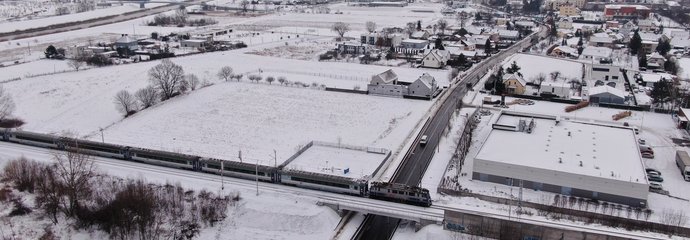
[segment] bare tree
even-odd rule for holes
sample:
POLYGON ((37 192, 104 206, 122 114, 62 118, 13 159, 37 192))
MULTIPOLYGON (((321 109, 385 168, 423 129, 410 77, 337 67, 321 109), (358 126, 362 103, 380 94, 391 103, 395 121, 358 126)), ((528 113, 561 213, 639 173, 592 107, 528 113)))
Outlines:
POLYGON ((375 22, 371 21, 367 21, 365 24, 366 26, 366 30, 370 33, 372 33, 376 31, 376 27, 377 27, 375 22))
POLYGON ((78 70, 85 65, 85 62, 84 62, 79 59, 71 59, 69 60, 68 61, 68 66, 76 70, 76 71, 80 71, 78 70))
POLYGON ((90 155, 85 154, 80 150, 78 144, 75 142, 71 144, 75 147, 67 151, 62 151, 53 153, 53 157, 55 161, 55 166, 57 178, 64 184, 63 189, 68 202, 64 203, 63 210, 67 216, 74 216, 81 205, 82 201, 88 197, 92 191, 92 180, 96 174, 96 168, 94 164, 93 159, 90 155))
POLYGON ((543 73, 540 73, 535 77, 534 82, 538 87, 540 89, 542 82, 545 81, 546 77, 547 76, 543 73))
POLYGON ((272 82, 274 82, 276 79, 272 76, 270 76, 266 78, 266 82, 268 82, 271 86, 272 82))
POLYGON ((339 35, 339 40, 343 40, 342 39, 344 36, 344 34, 351 30, 349 24, 347 24, 343 22, 337 22, 332 25, 331 30, 335 32, 339 35))
POLYGON ((287 83, 287 81, 286 77, 282 76, 278 77, 278 82, 282 85, 287 83))
POLYGON ((221 68, 217 74, 218 78, 223 79, 226 81, 229 81, 233 76, 233 70, 232 68, 228 66, 225 66, 221 68))
POLYGON ((156 104, 158 99, 158 97, 157 99, 158 94, 157 90, 153 87, 152 86, 148 86, 139 90, 134 94, 141 105, 142 109, 144 109, 152 106, 156 104))
POLYGON ((15 104, 13 100, 7 91, 0 85, 0 121, 4 120, 6 118, 12 114, 15 109, 15 104))
POLYGON ((248 9, 249 1, 247 0, 242 0, 240 3, 241 8, 243 13, 246 13, 248 9))
POLYGON ((189 89, 189 83, 186 78, 181 79, 183 80, 179 82, 181 83, 179 84, 178 85, 178 92, 180 93, 184 93, 188 91, 189 89))
POLYGON ((152 85, 157 88, 160 92, 162 100, 166 100, 174 96, 179 84, 184 78, 184 71, 182 67, 174 63, 168 59, 164 59, 161 63, 149 70, 149 79, 152 85))
POLYGON ((550 73, 550 76, 553 81, 555 81, 561 76, 561 72, 559 71, 554 71, 550 73))
POLYGON ((192 91, 196 90, 196 89, 199 85, 200 82, 198 77, 194 74, 189 74, 185 75, 185 78, 188 83, 189 87, 192 91))
POLYGON ((447 29, 448 23, 446 20, 442 19, 441 19, 437 22, 438 28, 438 29, 442 31, 442 34, 446 33, 445 32, 446 27, 447 29))
POLYGON ((416 30, 416 24, 413 22, 408 22, 406 25, 406 29, 405 29, 408 34, 408 37, 411 37, 412 35, 416 30))
POLYGON ((118 111, 119 111, 126 116, 129 116, 132 112, 136 110, 137 103, 136 105, 136 99, 129 91, 125 90, 120 90, 116 95, 114 99, 114 102, 118 111))

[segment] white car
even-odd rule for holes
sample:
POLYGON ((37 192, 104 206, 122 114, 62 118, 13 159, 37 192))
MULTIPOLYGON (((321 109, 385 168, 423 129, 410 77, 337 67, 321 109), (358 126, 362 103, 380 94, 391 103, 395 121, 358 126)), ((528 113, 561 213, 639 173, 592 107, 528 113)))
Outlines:
POLYGON ((663 189, 663 188, 662 184, 658 183, 659 182, 654 182, 650 181, 649 184, 649 189, 651 190, 662 191, 663 189))
POLYGON ((428 139, 427 135, 423 135, 420 140, 420 142, 419 140, 420 145, 425 145, 427 143, 428 139))

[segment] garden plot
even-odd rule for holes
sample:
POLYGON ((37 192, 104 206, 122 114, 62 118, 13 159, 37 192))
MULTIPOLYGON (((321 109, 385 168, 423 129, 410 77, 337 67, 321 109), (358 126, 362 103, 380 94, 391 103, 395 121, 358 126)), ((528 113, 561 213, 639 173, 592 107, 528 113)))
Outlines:
POLYGON ((247 52, 249 54, 253 54, 263 56, 268 56, 284 58, 290 59, 305 60, 318 60, 318 55, 323 53, 334 48, 334 44, 332 42, 314 41, 302 41, 300 42, 296 42, 290 45, 280 46, 247 52))
POLYGON ((546 81, 550 81, 551 79, 550 73, 558 71, 560 74, 560 79, 574 79, 581 80, 583 77, 583 64, 579 62, 542 56, 525 54, 515 54, 503 62, 503 68, 505 69, 509 68, 514 61, 521 68, 519 72, 522 73, 524 79, 529 82, 537 78, 540 74, 544 74, 546 81))
MULTIPOLYGON (((285 160, 302 146, 313 140, 392 149, 398 147, 432 102, 322 91, 313 89, 283 87, 275 85, 229 82, 215 85, 172 100, 156 107, 141 112, 107 129, 104 133, 107 142, 234 160, 238 160, 240 150, 244 161, 268 165, 273 165, 273 150, 277 150, 279 163, 285 160)), ((93 135, 92 139, 101 138, 93 135)))

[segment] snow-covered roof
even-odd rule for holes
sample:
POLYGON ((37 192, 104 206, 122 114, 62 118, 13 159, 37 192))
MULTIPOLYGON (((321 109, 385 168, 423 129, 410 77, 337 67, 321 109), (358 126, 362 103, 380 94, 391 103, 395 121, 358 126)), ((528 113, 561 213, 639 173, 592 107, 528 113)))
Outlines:
MULTIPOLYGON (((525 120, 529 123, 533 118, 536 124, 531 133, 509 131, 493 129, 481 148, 476 159, 526 167, 575 174, 590 177, 612 179, 635 182, 646 184, 647 180, 635 137, 633 131, 629 129, 562 120, 557 124, 550 119, 524 117, 501 114, 496 123, 503 125, 517 125, 520 119, 525 120)), ((562 179, 552 179, 558 185, 567 186, 574 183, 561 183, 562 179)))
POLYGON ((613 43, 614 39, 613 39, 608 36, 604 37, 591 37, 589 41, 595 43, 613 43))
POLYGON ((613 50, 611 48, 603 47, 587 46, 589 47, 584 48, 582 54, 582 56, 586 56, 599 57, 607 58, 611 57, 612 53, 613 50))
POLYGON ((503 82, 505 83, 506 81, 514 79, 518 81, 522 86, 526 86, 527 82, 525 81, 523 77, 522 77, 517 74, 504 74, 503 77, 503 82))
POLYGON ((572 56, 577 56, 578 54, 577 49, 571 47, 565 46, 557 46, 553 51, 559 50, 560 51, 568 54, 572 56))
POLYGON ((398 76, 392 69, 388 69, 388 70, 376 75, 372 76, 372 81, 377 80, 379 80, 384 83, 391 84, 398 80, 398 76))
POLYGON ((115 43, 124 44, 128 43, 137 42, 137 39, 128 35, 123 35, 125 36, 122 36, 118 39, 117 39, 115 43))
POLYGON ((676 38, 672 38, 670 44, 674 47, 681 48, 685 48, 690 47, 690 39, 676 38))
POLYGON ((504 37, 510 37, 517 38, 519 36, 519 32, 518 31, 510 30, 499 30, 498 32, 499 36, 504 37))
POLYGON ((427 40, 417 39, 406 39, 401 41, 404 43, 411 43, 415 44, 424 43, 428 43, 428 41, 427 40))
POLYGON ((422 83, 431 90, 433 88, 432 85, 435 84, 435 78, 427 73, 426 72, 422 74, 416 81, 418 81, 422 83))
POLYGON ((648 32, 639 32, 640 38, 644 41, 649 41, 658 42, 659 38, 661 38, 662 35, 661 34, 657 34, 648 32))
POLYGON ((413 38, 424 38, 426 34, 427 34, 429 33, 425 30, 421 30, 423 31, 416 31, 410 36, 413 38))
POLYGON ((635 8, 638 10, 650 10, 648 7, 640 5, 606 5, 605 8, 608 9, 613 9, 630 8, 635 8))
POLYGON ((613 95, 617 96, 624 99, 627 94, 623 91, 616 88, 611 87, 607 85, 601 85, 603 86, 598 86, 589 88, 588 92, 590 97, 591 96, 596 95, 604 93, 609 93, 613 95))
POLYGON ((640 76, 644 82, 653 83, 659 82, 662 79, 670 80, 672 79, 672 75, 664 73, 655 73, 643 72, 639 72, 640 76))

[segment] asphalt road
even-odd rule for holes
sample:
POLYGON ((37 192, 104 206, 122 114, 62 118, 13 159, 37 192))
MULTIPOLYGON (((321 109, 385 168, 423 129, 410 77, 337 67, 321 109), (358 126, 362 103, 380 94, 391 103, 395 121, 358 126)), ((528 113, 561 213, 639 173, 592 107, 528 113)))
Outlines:
MULTIPOLYGON (((144 10, 116 15, 108 16, 76 22, 57 24, 44 27, 22 30, 6 33, 0 33, 0 42, 20 39, 34 37, 51 34, 89 28, 104 25, 131 20, 168 11, 174 10, 179 8, 179 4, 171 4, 169 5, 161 6, 144 10)), ((181 4, 188 5, 200 4, 211 0, 192 0, 181 4)))
MULTIPOLYGON (((465 85, 470 82, 473 86, 479 81, 480 77, 485 75, 490 69, 500 63, 507 57, 530 45, 530 42, 520 44, 516 44, 507 49, 500 52, 488 61, 481 62, 479 67, 473 69, 465 74, 462 78, 449 88, 450 94, 444 101, 427 126, 417 137, 411 148, 410 154, 404 157, 401 165, 391 179, 391 182, 407 184, 413 186, 419 185, 424 174, 430 163, 437 148, 439 142, 444 129, 449 123, 450 117, 469 89, 465 85), (418 142, 421 135, 427 135, 428 141, 426 145, 422 146, 418 142)), ((379 240, 390 239, 401 219, 369 214, 365 219, 353 239, 360 239, 367 240, 374 239, 379 240)), ((547 31, 542 26, 540 34, 543 36, 547 31)))

